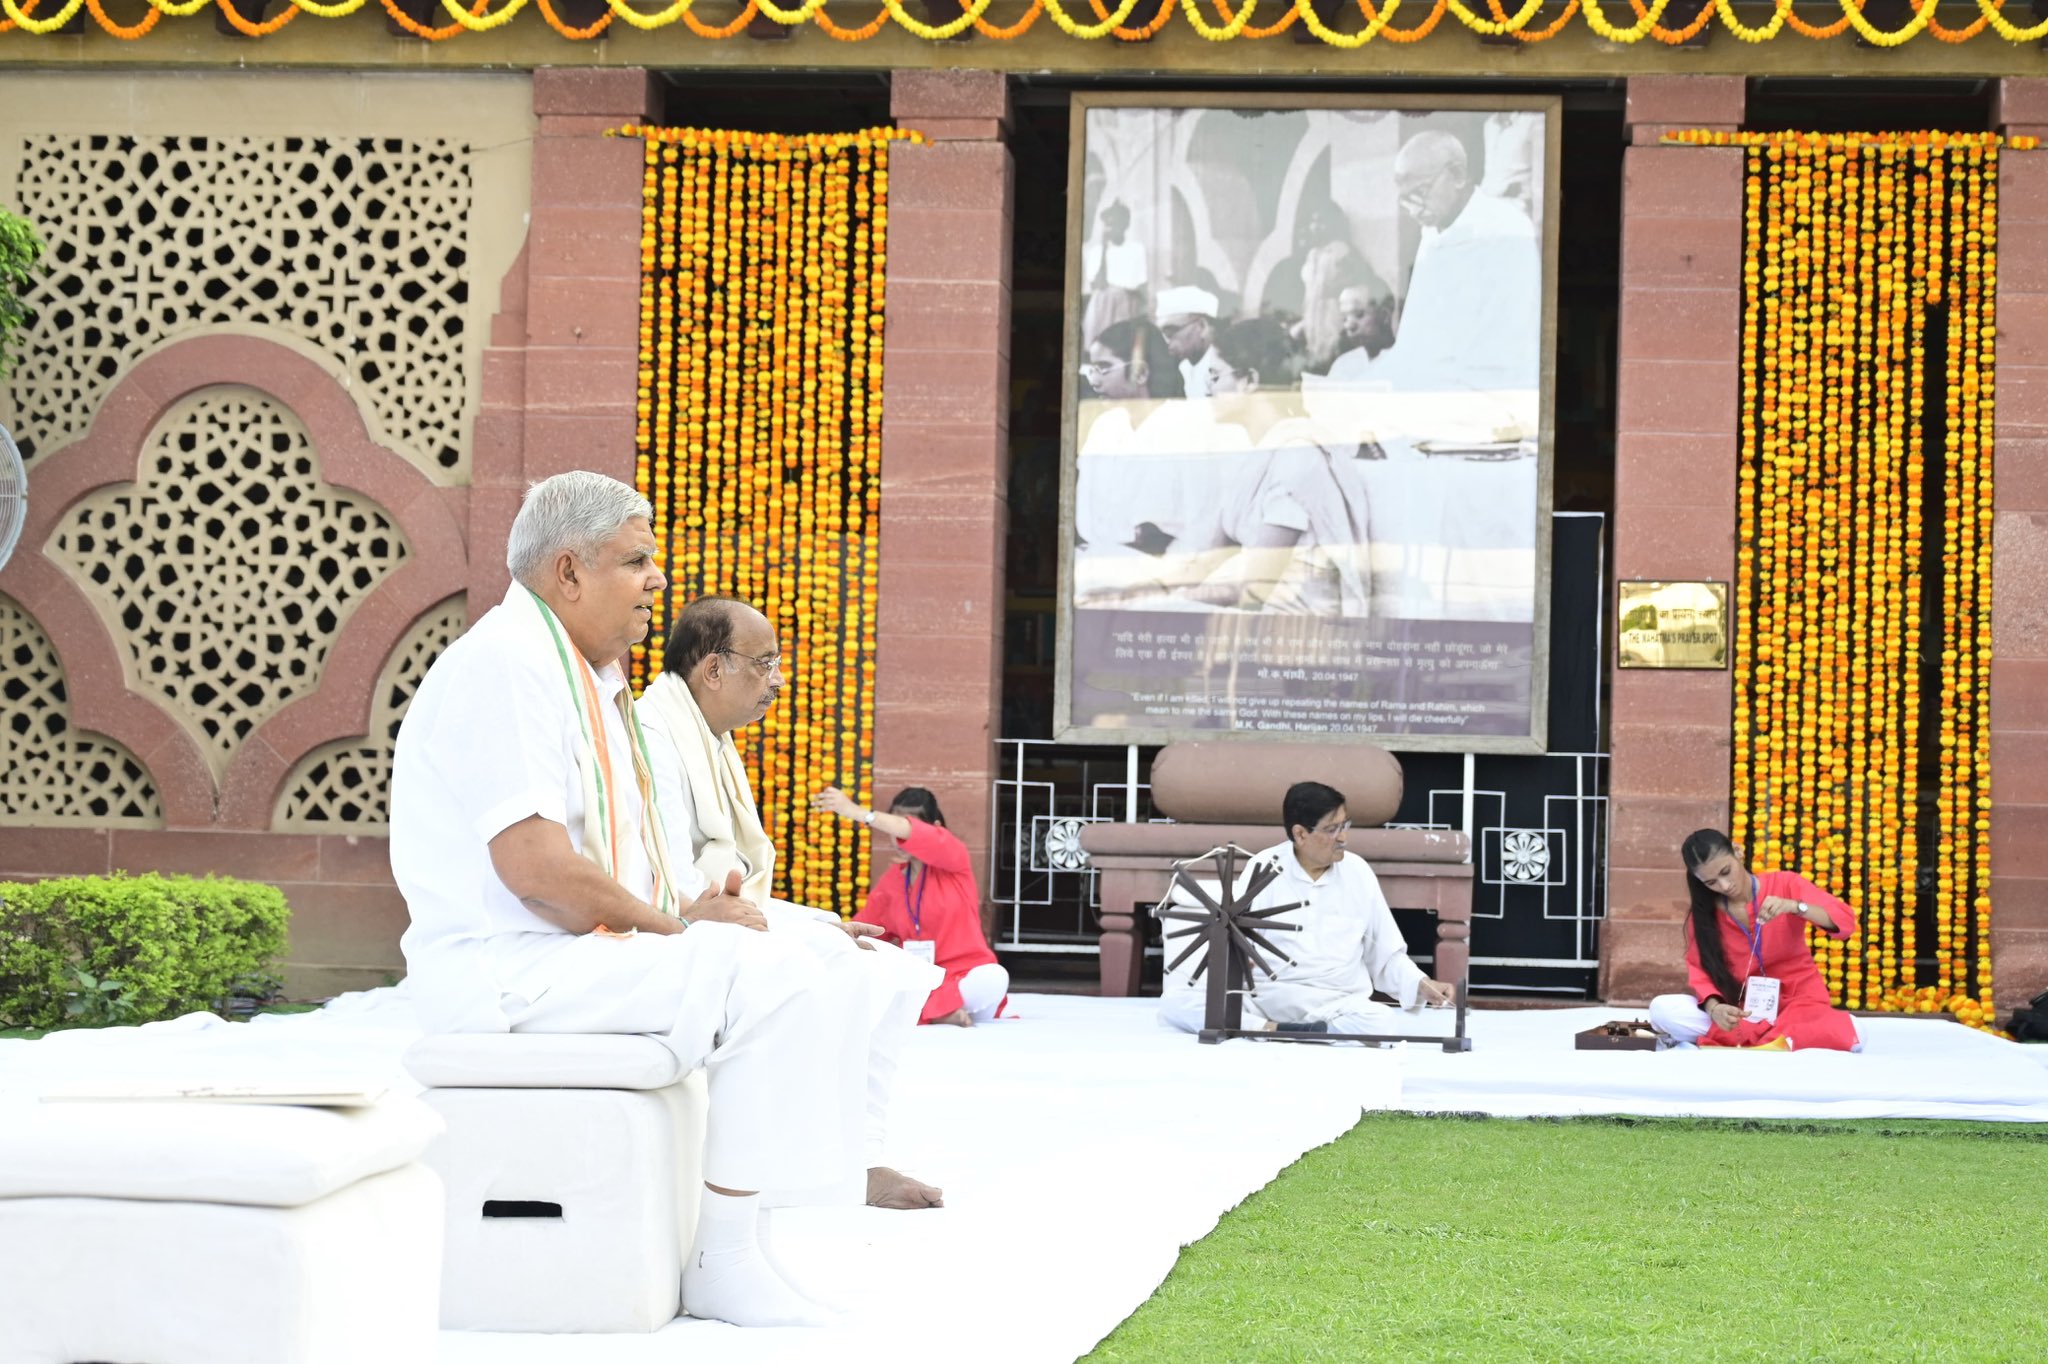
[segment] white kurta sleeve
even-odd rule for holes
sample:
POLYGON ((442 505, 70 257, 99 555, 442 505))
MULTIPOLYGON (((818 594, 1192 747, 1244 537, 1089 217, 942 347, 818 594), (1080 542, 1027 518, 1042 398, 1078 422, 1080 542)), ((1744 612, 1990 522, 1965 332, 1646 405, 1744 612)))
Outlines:
POLYGON ((464 656, 465 675, 455 681, 460 695, 433 713, 432 733, 421 740, 422 754, 460 805, 459 813, 471 831, 486 844, 510 826, 536 815, 565 826, 569 824, 567 794, 580 783, 567 721, 574 714, 566 679, 520 661, 464 656))
POLYGON ((1424 972, 1407 956, 1407 946, 1374 873, 1362 859, 1346 858, 1346 888, 1365 918, 1361 944, 1363 964, 1375 988, 1396 999, 1404 1010, 1417 1008, 1424 972))
POLYGON ((709 888, 709 882, 696 864, 694 805, 680 755, 665 726, 653 717, 653 706, 638 712, 647 743, 648 761, 662 828, 667 836, 670 868, 676 881, 680 900, 685 906, 709 888))

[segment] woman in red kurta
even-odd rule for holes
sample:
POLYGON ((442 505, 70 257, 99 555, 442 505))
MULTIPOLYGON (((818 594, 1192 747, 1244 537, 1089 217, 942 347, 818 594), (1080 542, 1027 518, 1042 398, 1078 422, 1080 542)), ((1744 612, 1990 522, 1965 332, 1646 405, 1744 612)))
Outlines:
POLYGON ((994 1018, 1007 998, 1008 975, 989 946, 980 923, 980 898, 965 845, 948 830, 933 793, 913 786, 895 795, 886 813, 864 810, 837 789, 827 788, 812 799, 814 807, 864 823, 877 830, 894 849, 894 856, 875 884, 855 921, 881 927, 885 938, 941 967, 946 977, 925 1003, 919 1022, 972 1026, 994 1018))
POLYGON ((1860 1042, 1851 1015, 1833 1006, 1808 944, 1805 929, 1809 922, 1841 941, 1855 936, 1856 914, 1847 904, 1791 871, 1752 873, 1726 835, 1711 829, 1691 834, 1682 847, 1691 905, 1685 929, 1690 996, 1666 995, 1652 1001, 1652 1022, 1670 1039, 1702 1045, 1757 1048, 1859 1050, 1860 1042), (1753 976, 1778 982, 1778 1005, 1775 1021, 1744 1018, 1744 992, 1753 976))

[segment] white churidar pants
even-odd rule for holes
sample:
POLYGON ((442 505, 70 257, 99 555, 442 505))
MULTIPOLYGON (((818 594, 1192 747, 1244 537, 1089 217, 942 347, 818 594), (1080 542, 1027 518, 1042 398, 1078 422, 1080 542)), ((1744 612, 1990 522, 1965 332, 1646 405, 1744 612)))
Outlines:
POLYGON ((1656 1031, 1675 1042, 1683 1044, 1695 1043, 1708 1032, 1713 1023, 1707 1014, 1691 995, 1674 993, 1653 997, 1649 1007, 1649 1020, 1656 1031))
POLYGON ((984 1024, 992 1021, 999 1006, 1009 989, 1009 973, 998 963, 985 963, 969 970, 961 979, 958 986, 963 1004, 976 1024, 984 1024))
MULTIPOLYGON (((1197 981, 1192 989, 1182 988, 1168 989, 1162 994, 1158 1016, 1160 1024, 1188 1033, 1199 1033, 1205 1025, 1206 997, 1205 981, 1197 981)), ((1258 1008, 1255 999, 1246 996, 1242 1011, 1242 1027, 1257 1029, 1265 1018, 1258 1008)))

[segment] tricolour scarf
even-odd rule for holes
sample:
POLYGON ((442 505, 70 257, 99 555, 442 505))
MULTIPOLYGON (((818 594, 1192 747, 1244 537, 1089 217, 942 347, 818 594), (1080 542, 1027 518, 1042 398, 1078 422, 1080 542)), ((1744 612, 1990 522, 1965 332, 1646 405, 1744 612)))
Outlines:
POLYGON ((637 835, 645 848, 654 879, 653 906, 670 916, 681 913, 676 884, 670 870, 666 837, 656 800, 644 735, 636 715, 630 686, 620 687, 616 699, 630 739, 630 769, 640 794, 643 814, 637 830, 622 829, 622 814, 615 796, 619 789, 616 758, 612 752, 595 670, 568 638, 566 630, 547 604, 528 588, 527 595, 549 637, 577 713, 579 739, 576 758, 583 789, 582 854, 616 880, 620 878, 622 840, 637 835))

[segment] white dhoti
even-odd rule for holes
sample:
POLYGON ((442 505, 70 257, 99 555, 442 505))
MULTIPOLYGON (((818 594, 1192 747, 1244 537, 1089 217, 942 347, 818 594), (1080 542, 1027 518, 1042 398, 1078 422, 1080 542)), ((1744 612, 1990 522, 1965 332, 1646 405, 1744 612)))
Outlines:
POLYGON ((844 1178, 846 1152, 859 1148, 863 1035, 845 1024, 868 1006, 865 973, 806 951, 793 934, 766 933, 722 923, 701 923, 678 935, 617 938, 595 935, 531 934, 490 944, 513 1032, 649 1034, 668 1044, 684 1067, 705 1069, 710 1113, 703 1164, 707 1183, 738 1190, 821 1186, 844 1178))
POLYGON ((902 1047, 917 1023, 927 996, 945 979, 937 966, 911 957, 896 946, 870 939, 864 948, 845 931, 835 915, 774 898, 764 908, 771 935, 784 934, 814 960, 823 964, 850 961, 860 984, 860 1017, 865 1020, 866 1053, 856 1070, 866 1078, 853 1131, 860 1133, 861 1170, 884 1163, 889 1108, 902 1047))
MULTIPOLYGON (((852 1017, 866 1026, 851 1030, 866 1051, 853 1072, 862 1083, 852 1109, 854 1141, 846 1150, 861 1157, 860 1170, 882 1163, 890 1098, 900 1052, 930 992, 944 981, 943 971, 884 944, 863 950, 844 930, 837 915, 777 898, 770 893, 775 851, 764 830, 744 768, 730 735, 713 735, 682 678, 665 672, 648 687, 642 703, 651 773, 670 839, 686 842, 689 853, 678 868, 685 901, 724 883, 730 871, 742 874, 742 893, 761 907, 771 936, 789 939, 816 963, 856 961, 860 1003, 852 1017)), ((821 1189, 803 1186, 803 1202, 832 1196, 821 1189)), ((842 1174, 831 1181, 834 1187, 853 1187, 842 1174)), ((857 1185, 865 1197, 864 1177, 857 1185)))

